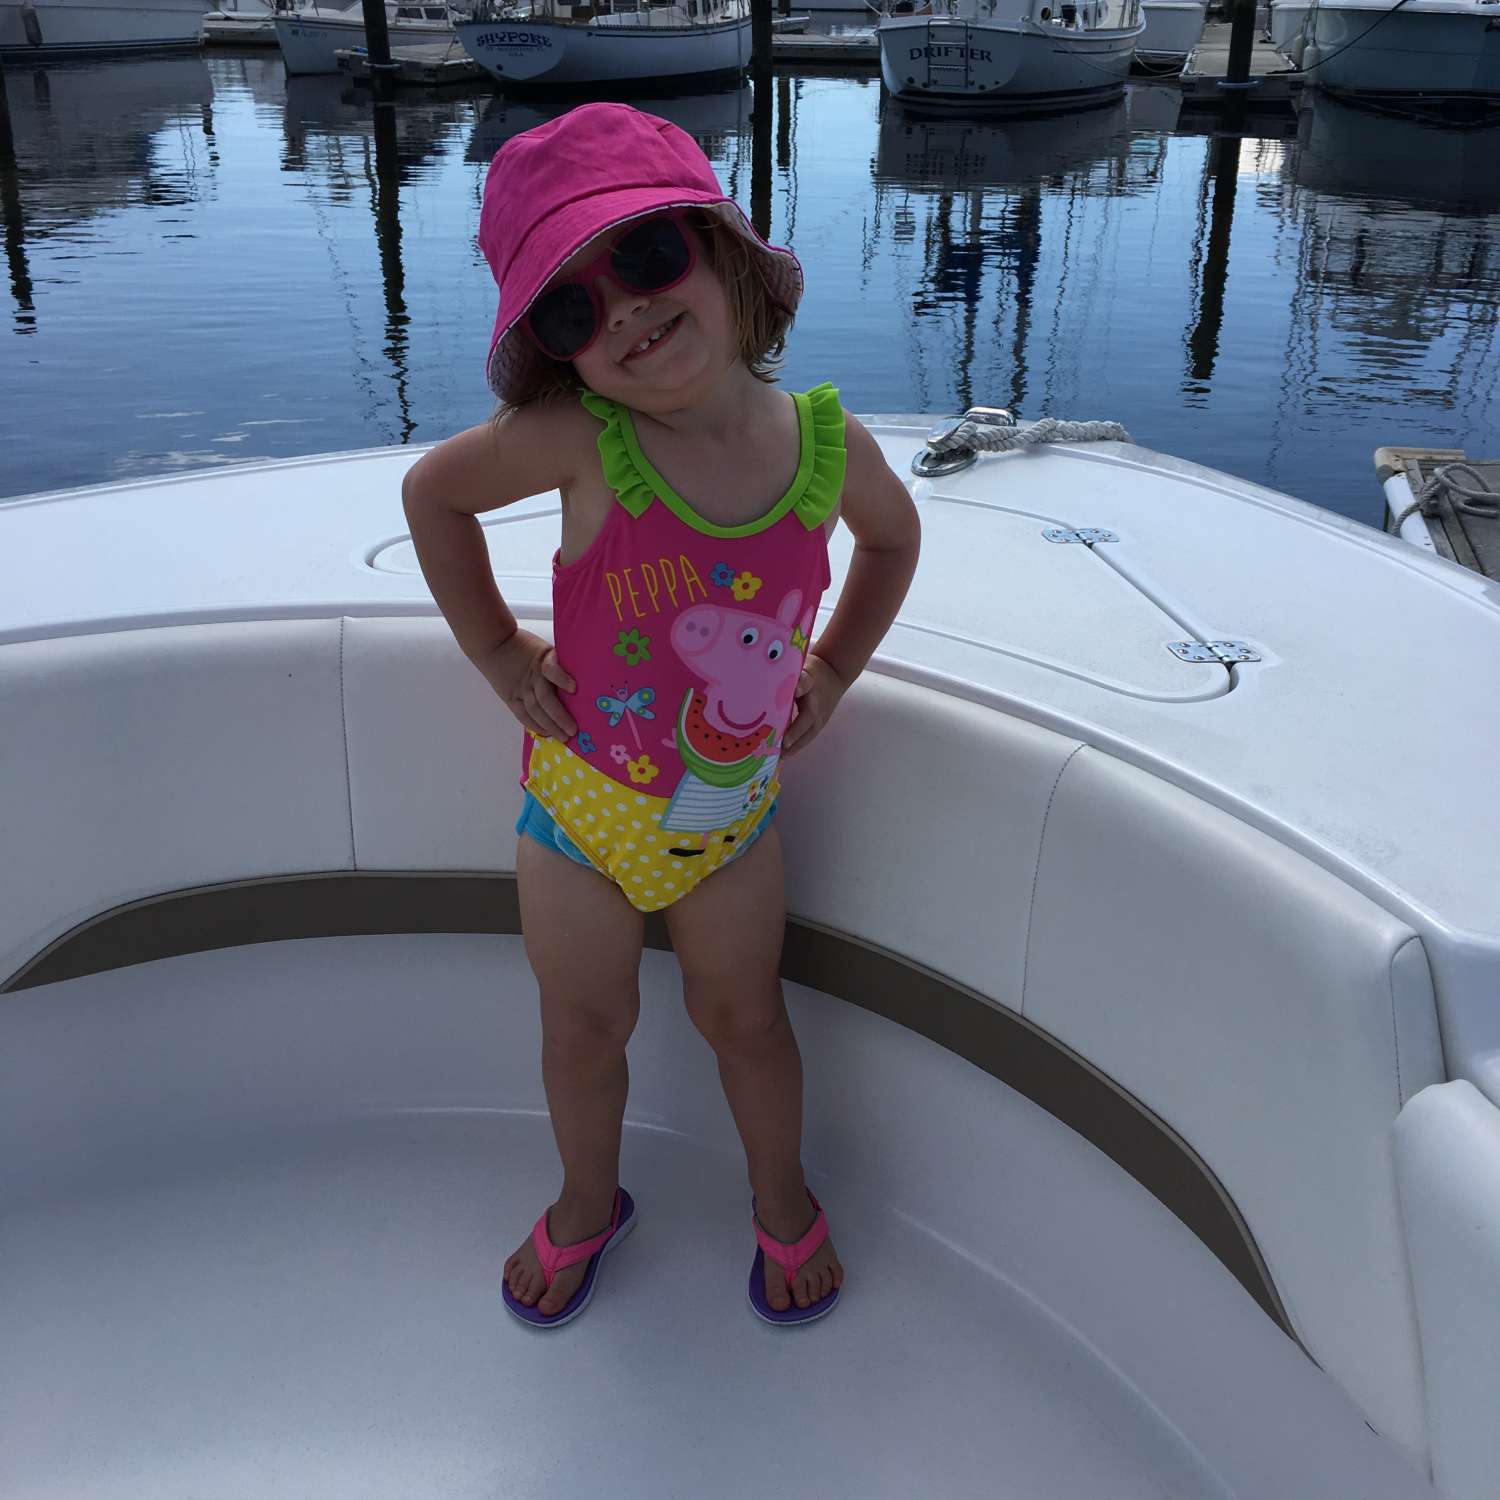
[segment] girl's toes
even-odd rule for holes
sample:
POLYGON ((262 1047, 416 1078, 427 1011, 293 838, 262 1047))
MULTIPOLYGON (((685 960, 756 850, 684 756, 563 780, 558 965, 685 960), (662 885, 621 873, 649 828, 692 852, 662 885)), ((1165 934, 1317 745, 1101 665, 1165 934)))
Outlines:
POLYGON ((786 1289, 784 1279, 773 1281, 768 1279, 766 1285, 766 1293, 768 1302, 775 1311, 785 1311, 791 1304, 791 1299, 786 1289))

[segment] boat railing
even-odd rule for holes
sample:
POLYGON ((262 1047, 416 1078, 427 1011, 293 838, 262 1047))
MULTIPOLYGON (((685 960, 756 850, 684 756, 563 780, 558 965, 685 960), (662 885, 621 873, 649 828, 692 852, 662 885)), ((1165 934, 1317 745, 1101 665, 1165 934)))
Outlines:
POLYGON ((879 13, 892 17, 929 17, 956 20, 980 20, 1019 21, 1043 28, 1076 31, 1128 29, 1140 24, 1142 0, 1018 0, 934 0, 884 0, 879 13))
POLYGON ((742 19, 747 13, 748 0, 479 0, 473 18, 480 21, 544 20, 551 23, 617 27, 674 29, 742 19))

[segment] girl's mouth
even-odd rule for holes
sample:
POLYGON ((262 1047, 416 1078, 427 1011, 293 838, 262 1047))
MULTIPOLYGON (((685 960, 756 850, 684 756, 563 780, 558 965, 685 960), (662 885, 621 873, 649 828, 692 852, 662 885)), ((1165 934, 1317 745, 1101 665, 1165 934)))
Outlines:
POLYGON ((627 354, 624 362, 637 360, 649 356, 672 337, 684 315, 680 313, 661 326, 647 339, 643 340, 627 354))

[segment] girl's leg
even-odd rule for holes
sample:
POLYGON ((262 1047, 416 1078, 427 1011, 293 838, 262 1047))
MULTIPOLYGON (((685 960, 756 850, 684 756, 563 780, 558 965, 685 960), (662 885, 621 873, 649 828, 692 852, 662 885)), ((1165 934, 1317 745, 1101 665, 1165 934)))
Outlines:
MULTIPOLYGON (((561 1246, 591 1237, 609 1226, 618 1181, 622 1120, 629 1085, 625 1049, 639 1014, 638 980, 644 921, 611 881, 523 835, 518 845, 518 882, 525 948, 540 987, 543 1079, 564 1175, 562 1191, 549 1212, 548 1233, 561 1246)), ((506 1264, 504 1274, 514 1297, 548 1315, 561 1310, 583 1279, 588 1262, 562 1269, 548 1290, 529 1235, 506 1264)))
MULTIPOLYGON (((667 909, 668 927, 682 969, 687 1012, 717 1054, 721 1081, 746 1151, 748 1173, 761 1226, 775 1238, 795 1243, 816 1219, 807 1194, 800 1157, 803 1077, 800 1055, 781 992, 779 965, 785 921, 783 873, 779 838, 773 826, 746 851, 667 909)), ((775 1310, 812 1305, 842 1283, 843 1272, 829 1238, 795 1277, 790 1298, 782 1269, 767 1258, 766 1296, 775 1310)))

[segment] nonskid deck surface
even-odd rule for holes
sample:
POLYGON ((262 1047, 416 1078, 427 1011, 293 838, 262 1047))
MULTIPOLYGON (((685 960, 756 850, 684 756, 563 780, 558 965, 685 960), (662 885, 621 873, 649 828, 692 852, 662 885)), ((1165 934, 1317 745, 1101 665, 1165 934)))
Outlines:
MULTIPOLYGON (((1313 1427, 1331 1421, 1364 1483, 1387 1462, 1355 1414, 1169 1214, 1081 1139, 1000 1083, 890 1023, 806 990, 788 989, 810 1081, 807 1163, 849 1274, 841 1307, 808 1329, 769 1329, 750 1312, 745 1283, 753 1252, 743 1165, 707 1050, 684 1020, 670 956, 647 953, 621 1176, 639 1203, 638 1230, 605 1262, 594 1304, 570 1327, 546 1334, 521 1327, 500 1303, 500 1267, 558 1188, 558 1166, 536 1074, 536 1008, 515 938, 318 939, 185 956, 2 997, 7 1037, 54 1090, 86 1089, 102 1101, 96 1158, 63 1141, 54 1185, 34 1159, 3 1220, 0 1493, 18 1500, 214 1497, 725 1496, 803 1495, 1224 1496, 1240 1490, 1101 1355, 1025 1271, 1069 1258, 1048 1236, 1079 1246, 1089 1220, 1111 1256, 1172 1259, 1186 1299, 1206 1285, 1243 1353, 1225 1346, 1226 1363, 1276 1367, 1313 1427), (981 1156, 987 1191, 1004 1200, 1009 1228, 995 1244, 960 1244, 887 1190, 914 1123, 874 1110, 895 1070, 920 1072, 934 1112, 980 1099, 998 1134, 952 1142, 981 1156), (255 1093, 325 1068, 327 1118, 252 1122, 255 1093), (498 1080, 487 1096, 463 1082, 489 1073, 498 1080), (234 1125, 204 1116, 219 1096, 234 1125)), ((1280 1381, 1261 1382, 1253 1422, 1275 1426, 1280 1381)), ((1199 1314, 1161 1307, 1164 1348, 1199 1314)), ((1392 1464, 1391 1480, 1361 1493, 1417 1493, 1392 1464)))

